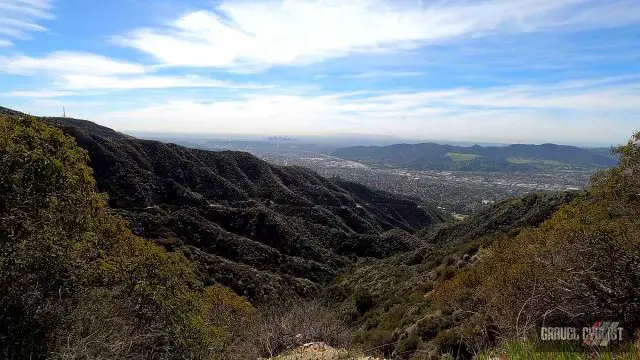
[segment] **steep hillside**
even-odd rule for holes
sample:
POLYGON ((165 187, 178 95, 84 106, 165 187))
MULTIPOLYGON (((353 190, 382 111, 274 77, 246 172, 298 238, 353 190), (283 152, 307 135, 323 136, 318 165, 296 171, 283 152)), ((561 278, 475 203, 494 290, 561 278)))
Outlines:
POLYGON ((219 282, 252 299, 261 300, 292 293, 307 295, 315 292, 320 284, 330 280, 358 257, 385 257, 401 252, 415 249, 421 240, 411 235, 415 231, 444 221, 448 218, 438 211, 419 204, 415 200, 394 195, 337 179, 327 179, 305 168, 273 166, 247 153, 237 152, 214 152, 191 149, 172 144, 136 139, 86 121, 56 118, 40 119, 60 128, 88 152, 99 191, 109 194, 109 205, 130 221, 134 233, 183 252, 200 263, 200 274, 207 282, 219 282))
POLYGON ((440 332, 445 333, 455 323, 452 314, 442 314, 441 309, 434 305, 428 296, 437 285, 472 265, 484 250, 497 238, 515 236, 524 229, 537 227, 552 216, 562 206, 583 195, 579 192, 561 193, 539 193, 498 203, 463 221, 442 224, 416 234, 429 244, 418 249, 357 267, 340 276, 324 293, 325 300, 351 321, 353 326, 360 330, 355 339, 366 348, 379 347, 383 353, 394 358, 407 358, 418 348, 423 353, 439 358, 440 353, 448 351, 449 341, 457 345, 456 339, 435 338, 440 332))
POLYGON ((420 144, 400 144, 388 146, 364 146, 344 148, 335 151, 334 155, 341 158, 383 166, 388 166, 420 170, 496 171, 533 171, 543 169, 591 169, 609 167, 616 165, 615 157, 586 149, 555 144, 527 145, 516 144, 502 147, 482 147, 477 145, 469 147, 446 145, 430 143, 420 144))
POLYGON ((483 211, 474 214, 464 221, 439 225, 421 232, 420 236, 425 239, 428 243, 450 247, 469 243, 478 238, 493 236, 502 233, 509 233, 524 228, 538 226, 547 219, 561 206, 568 203, 577 197, 584 195, 584 192, 576 191, 554 193, 536 193, 518 198, 509 199, 493 205, 483 211))

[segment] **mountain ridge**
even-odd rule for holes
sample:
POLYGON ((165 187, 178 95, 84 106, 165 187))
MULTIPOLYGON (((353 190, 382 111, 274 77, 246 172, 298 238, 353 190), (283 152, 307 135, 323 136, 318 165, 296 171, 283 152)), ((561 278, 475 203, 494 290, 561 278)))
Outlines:
MULTIPOLYGON (((61 129, 87 151, 99 191, 107 194, 110 206, 128 220, 135 234, 152 240, 170 249, 183 252, 200 263, 200 273, 205 282, 218 282, 253 300, 260 301, 288 294, 307 296, 319 289, 319 284, 330 280, 359 257, 384 257, 418 247, 420 240, 411 234, 417 230, 445 221, 448 217, 436 209, 406 197, 395 195, 338 179, 327 179, 306 168, 274 166, 247 153, 230 151, 216 152, 186 148, 178 145, 137 139, 84 120, 42 117, 37 119, 61 129), (387 235, 392 230, 402 234, 387 235)), ((3 108, 2 113, 11 116, 28 116, 3 108)))
POLYGON ((574 169, 589 170, 610 167, 616 165, 616 157, 603 155, 601 151, 593 151, 572 146, 547 143, 539 145, 513 144, 506 146, 482 146, 476 145, 467 147, 432 143, 420 143, 418 144, 398 144, 387 146, 360 146, 337 149, 333 155, 344 159, 363 162, 372 165, 387 166, 417 170, 488 171, 494 172, 507 171, 533 171, 555 169, 574 169))

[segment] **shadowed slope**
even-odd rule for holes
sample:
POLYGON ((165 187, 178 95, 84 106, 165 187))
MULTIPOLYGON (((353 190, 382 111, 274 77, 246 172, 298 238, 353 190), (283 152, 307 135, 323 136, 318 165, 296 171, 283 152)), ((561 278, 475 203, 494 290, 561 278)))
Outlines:
MULTIPOLYGON (((306 168, 273 166, 247 153, 226 151, 218 152, 191 149, 176 145, 133 138, 87 121, 62 118, 40 118, 60 128, 88 152, 99 191, 108 193, 110 205, 129 220, 135 233, 154 240, 172 249, 182 251, 199 262, 201 276, 208 282, 219 282, 253 299, 261 300, 286 294, 308 295, 316 291, 320 284, 330 280, 358 257, 384 257, 418 248, 421 241, 410 233, 448 219, 439 211, 419 204, 413 199, 394 195, 337 179, 327 179, 306 168)), ((26 116, 6 109, 4 113, 14 116, 26 116)))

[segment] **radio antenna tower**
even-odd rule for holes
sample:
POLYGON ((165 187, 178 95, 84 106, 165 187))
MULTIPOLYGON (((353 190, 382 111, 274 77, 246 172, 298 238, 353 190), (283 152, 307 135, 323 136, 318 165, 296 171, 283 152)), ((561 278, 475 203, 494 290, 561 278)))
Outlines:
POLYGON ((63 115, 62 113, 63 118, 66 118, 66 110, 64 105, 63 108, 63 115))

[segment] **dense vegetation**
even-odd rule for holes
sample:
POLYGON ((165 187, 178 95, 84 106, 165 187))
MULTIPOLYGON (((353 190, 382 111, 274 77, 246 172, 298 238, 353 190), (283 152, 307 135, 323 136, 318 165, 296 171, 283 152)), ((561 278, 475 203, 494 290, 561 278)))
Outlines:
POLYGON ((447 170, 470 171, 524 171, 574 169, 594 169, 614 166, 616 162, 615 157, 605 154, 599 149, 593 151, 576 147, 552 144, 534 145, 525 145, 517 144, 500 147, 482 147, 477 145, 470 147, 466 147, 428 143, 420 144, 402 144, 386 146, 361 146, 338 149, 333 154, 338 157, 370 164, 417 170, 447 170))
MULTIPOLYGON (((74 139, 37 119, 20 115, 0 118, 0 359, 252 359, 276 354, 306 342, 319 339, 336 346, 347 346, 351 339, 351 332, 340 319, 317 303, 309 303, 291 298, 259 310, 234 292, 218 283, 203 284, 200 272, 203 264, 188 260, 185 255, 192 257, 196 247, 183 247, 178 251, 170 252, 148 240, 133 235, 124 220, 107 206, 106 196, 97 193, 87 153, 77 146, 74 139)), ((163 244, 171 249, 176 244, 163 244)))
POLYGON ((540 324, 583 327, 598 321, 619 321, 626 331, 627 341, 633 341, 639 325, 640 237, 640 134, 636 134, 628 144, 616 149, 620 159, 618 167, 596 174, 588 192, 538 194, 503 202, 474 215, 464 222, 437 226, 417 234, 430 244, 420 249, 357 268, 339 277, 325 292, 325 300, 346 316, 359 331, 355 339, 366 348, 373 348, 395 358, 438 359, 445 353, 457 358, 469 358, 507 340, 506 346, 513 354, 531 347, 536 338, 536 329, 540 324))
POLYGON ((132 235, 122 219, 110 213, 103 196, 97 193, 86 153, 77 147, 74 140, 57 130, 30 117, 0 117, 0 357, 4 359, 114 359, 202 359, 220 355, 238 333, 241 318, 249 318, 254 311, 249 303, 220 285, 204 288, 197 278, 196 267, 179 252, 170 253, 148 241, 132 235), (222 307, 229 310, 222 313, 216 310, 222 307))
POLYGON ((596 174, 588 191, 535 194, 498 203, 457 223, 417 201, 336 179, 325 179, 304 168, 272 166, 242 152, 215 153, 136 139, 86 121, 49 118, 36 119, 0 107, 0 359, 252 359, 279 354, 305 342, 323 340, 335 346, 353 346, 398 359, 470 358, 475 354, 499 353, 501 345, 513 354, 529 352, 538 324, 586 325, 598 320, 620 321, 630 339, 640 323, 640 133, 617 150, 619 166, 596 174), (321 294, 322 303, 296 299, 321 294))
POLYGON ((60 128, 87 151, 99 191, 108 194, 110 206, 129 221, 133 234, 153 240, 171 250, 179 250, 198 262, 197 275, 207 284, 219 282, 253 301, 265 302, 286 295, 310 296, 360 257, 380 258, 416 248, 419 240, 410 234, 414 231, 448 219, 442 213, 413 199, 394 195, 337 179, 326 179, 305 168, 273 166, 247 153, 237 152, 215 152, 191 149, 176 145, 136 139, 87 121, 57 118, 40 118, 45 122, 60 128))
POLYGON ((436 341, 436 335, 454 325, 450 314, 444 315, 441 310, 427 295, 440 283, 450 278, 463 269, 471 266, 478 260, 480 249, 488 247, 496 236, 514 236, 524 229, 538 226, 553 215, 560 208, 582 194, 576 192, 562 193, 540 193, 501 202, 460 222, 442 224, 418 233, 425 245, 416 250, 357 267, 339 277, 324 293, 325 300, 350 321, 353 326, 359 329, 356 340, 366 349, 376 349, 388 356, 392 355, 401 358, 418 354, 426 358, 433 356, 437 358, 448 349, 446 344, 441 344, 441 340, 436 341))

